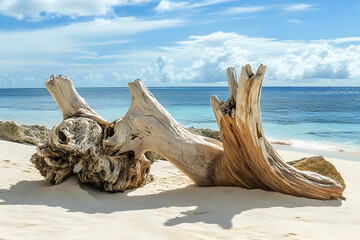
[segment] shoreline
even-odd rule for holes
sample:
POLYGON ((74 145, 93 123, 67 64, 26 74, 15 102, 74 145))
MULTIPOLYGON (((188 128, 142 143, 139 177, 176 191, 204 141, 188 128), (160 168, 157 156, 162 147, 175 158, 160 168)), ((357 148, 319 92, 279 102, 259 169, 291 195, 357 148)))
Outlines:
MULTIPOLYGON (((134 239, 282 239, 357 239, 360 234, 360 217, 358 213, 360 209, 360 162, 350 161, 339 158, 325 157, 341 172, 347 186, 343 194, 348 200, 335 200, 325 201, 296 197, 274 192, 259 190, 250 190, 234 187, 196 187, 193 182, 167 161, 157 161, 152 164, 151 172, 154 176, 154 181, 140 188, 119 193, 111 194, 99 191, 79 182, 76 177, 71 177, 61 184, 54 186, 46 182, 29 161, 30 157, 35 151, 35 146, 0 140, 0 227, 1 239, 29 239, 70 238, 85 239, 114 238, 119 236, 134 239)), ((275 146, 279 153, 286 161, 294 160, 315 155, 288 147, 275 146)))
MULTIPOLYGON (((320 149, 310 149, 297 147, 293 146, 278 144, 270 142, 277 151, 289 151, 301 153, 308 155, 309 154, 314 156, 316 155, 320 155, 324 157, 325 159, 329 158, 333 158, 342 159, 348 161, 360 162, 360 151, 358 152, 350 152, 332 151, 328 151, 320 149)), ((288 161, 287 159, 286 162, 288 161)))

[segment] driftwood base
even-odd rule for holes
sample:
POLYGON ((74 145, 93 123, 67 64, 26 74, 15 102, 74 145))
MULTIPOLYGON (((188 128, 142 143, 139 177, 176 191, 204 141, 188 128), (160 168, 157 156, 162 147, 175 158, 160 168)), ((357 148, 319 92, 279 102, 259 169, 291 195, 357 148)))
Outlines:
POLYGON ((65 120, 56 128, 52 130, 48 138, 37 146, 37 153, 32 156, 31 161, 44 177, 48 181, 53 184, 59 184, 72 174, 77 174, 81 182, 92 184, 95 188, 109 192, 119 192, 143 186, 146 182, 146 178, 150 170, 150 163, 145 157, 135 158, 134 152, 131 151, 122 153, 115 149, 103 148, 102 141, 104 134, 104 129, 94 120, 88 118, 78 117, 74 117, 65 120))

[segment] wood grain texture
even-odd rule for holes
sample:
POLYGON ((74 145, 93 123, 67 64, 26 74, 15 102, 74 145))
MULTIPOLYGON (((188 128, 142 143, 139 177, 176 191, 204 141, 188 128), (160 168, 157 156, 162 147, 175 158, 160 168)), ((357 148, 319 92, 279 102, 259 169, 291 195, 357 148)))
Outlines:
MULTIPOLYGON (((232 185, 251 189, 256 188, 275 191, 296 196, 321 199, 325 200, 342 198, 343 187, 337 182, 329 178, 313 172, 300 171, 289 165, 278 155, 276 151, 266 139, 262 128, 260 106, 260 102, 261 88, 266 68, 265 66, 260 65, 256 73, 252 73, 251 66, 247 65, 241 69, 241 75, 239 80, 235 105, 229 103, 233 101, 232 95, 225 103, 216 97, 212 97, 212 104, 221 133, 224 151, 224 156, 216 169, 216 180, 215 185, 232 185)), ((230 90, 231 94, 235 90, 230 90)))

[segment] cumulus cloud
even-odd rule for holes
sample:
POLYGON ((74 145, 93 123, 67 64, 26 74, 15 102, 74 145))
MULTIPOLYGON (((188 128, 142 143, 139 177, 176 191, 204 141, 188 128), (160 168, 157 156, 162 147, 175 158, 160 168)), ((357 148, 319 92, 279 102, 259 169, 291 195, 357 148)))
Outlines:
POLYGON ((289 52, 281 56, 275 57, 268 57, 266 60, 273 70, 271 70, 273 76, 272 77, 276 79, 287 80, 299 80, 306 79, 304 80, 329 79, 350 79, 348 78, 356 79, 360 78, 360 73, 355 69, 360 67, 360 45, 356 46, 352 45, 348 47, 344 48, 332 46, 327 43, 310 43, 305 48, 295 52, 289 52))
POLYGON ((158 57, 155 64, 150 67, 143 68, 141 72, 142 77, 149 79, 157 79, 156 82, 165 84, 170 83, 192 84, 197 83, 217 84, 226 82, 226 76, 225 71, 228 66, 232 66, 236 67, 239 73, 241 66, 249 63, 256 68, 261 62, 268 66, 268 71, 266 76, 268 83, 273 84, 291 85, 295 83, 299 85, 306 84, 310 82, 314 84, 323 82, 336 84, 336 80, 342 80, 346 79, 350 82, 356 82, 360 77, 360 45, 352 45, 345 47, 341 47, 330 43, 331 41, 336 42, 336 39, 328 42, 322 41, 283 41, 274 39, 260 38, 253 38, 233 33, 228 33, 218 32, 203 36, 191 36, 188 41, 177 42, 177 46, 163 48, 166 50, 167 56, 158 57), (182 62, 185 59, 181 56, 186 56, 186 63, 182 62), (171 61, 167 60, 171 56, 171 61))
MULTIPOLYGON (((139 78, 145 81, 148 86, 170 85, 174 86, 185 85, 226 85, 226 68, 234 65, 239 75, 241 66, 249 63, 255 68, 261 63, 268 66, 266 77, 264 85, 359 85, 360 73, 360 46, 358 37, 310 41, 294 41, 252 37, 235 33, 217 32, 207 35, 197 36, 191 36, 184 41, 179 41, 172 46, 143 50, 128 51, 124 54, 103 56, 98 60, 95 55, 91 63, 78 58, 75 62, 63 63, 55 61, 46 62, 42 59, 27 61, 21 58, 21 50, 18 54, 18 58, 9 63, 8 59, 0 58, 1 72, 6 73, 11 68, 10 64, 17 66, 16 71, 19 71, 19 66, 26 66, 33 70, 29 76, 37 76, 41 79, 48 77, 48 73, 44 76, 39 75, 44 73, 42 68, 46 67, 46 71, 55 70, 50 74, 69 74, 76 83, 83 86, 109 85, 114 86, 124 85, 129 81, 139 78), (106 64, 102 64, 102 59, 106 59, 106 64), (63 72, 57 72, 60 68, 63 72)), ((0 75, 0 86, 8 86, 1 81, 0 75)), ((36 56, 28 50, 28 54, 36 56)), ((0 49, 6 53, 6 49, 0 49)))
POLYGON ((45 0, 28 0, 24 1, 20 0, 0 0, 0 13, 4 15, 14 17, 20 20, 27 18, 34 20, 40 20, 47 17, 65 15, 74 17, 81 16, 103 16, 112 12, 115 6, 140 4, 151 1, 149 0, 74 0, 51 0, 53 1, 45 0))
POLYGON ((171 11, 184 8, 188 6, 189 6, 188 2, 174 2, 166 0, 161 0, 158 5, 155 9, 156 11, 161 13, 162 12, 171 11))

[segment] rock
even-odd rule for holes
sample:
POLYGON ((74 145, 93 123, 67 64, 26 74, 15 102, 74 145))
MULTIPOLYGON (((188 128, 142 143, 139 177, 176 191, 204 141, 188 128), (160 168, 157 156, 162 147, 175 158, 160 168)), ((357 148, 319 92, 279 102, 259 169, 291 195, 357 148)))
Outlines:
POLYGON ((46 126, 32 125, 34 126, 24 125, 18 126, 15 122, 11 121, 5 121, 7 122, 0 121, 0 139, 16 142, 33 144, 34 145, 42 140, 49 134, 50 130, 45 127, 46 126))
POLYGON ((0 121, 0 138, 6 140, 11 141, 20 142, 22 138, 22 134, 21 128, 12 121, 10 122, 4 122, 0 121))
POLYGON ((197 133, 198 134, 221 141, 221 136, 220 131, 218 131, 210 129, 199 129, 192 127, 190 127, 189 130, 190 130, 197 133))
POLYGON ((335 180, 341 184, 345 189, 346 185, 344 181, 344 180, 333 164, 325 160, 324 157, 320 156, 315 156, 313 157, 307 158, 303 158, 299 160, 288 162, 287 163, 300 170, 305 171, 311 171, 326 176, 335 180))

